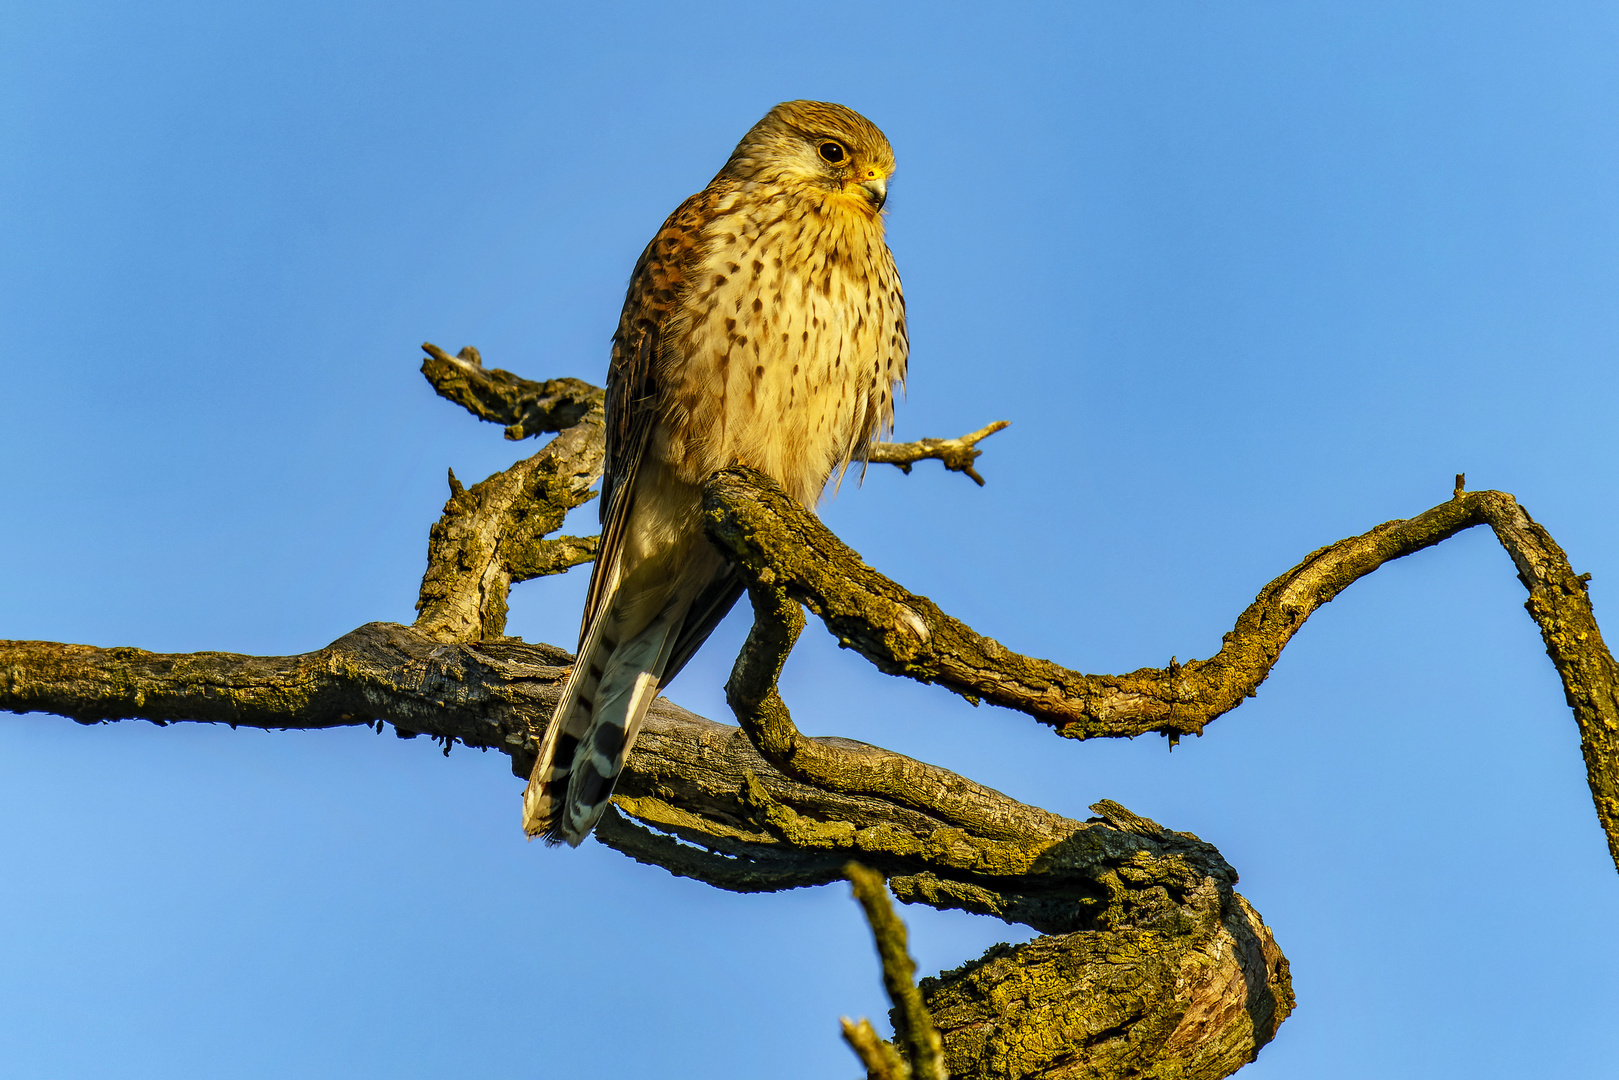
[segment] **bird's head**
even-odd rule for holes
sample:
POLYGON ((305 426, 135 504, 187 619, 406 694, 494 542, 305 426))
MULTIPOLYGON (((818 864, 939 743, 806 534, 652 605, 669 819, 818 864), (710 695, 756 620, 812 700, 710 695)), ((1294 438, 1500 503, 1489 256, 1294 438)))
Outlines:
POLYGON ((894 170, 893 151, 882 131, 860 114, 839 104, 809 101, 792 101, 777 105, 744 136, 720 175, 737 180, 826 192, 842 204, 875 217, 886 202, 888 181, 894 170))

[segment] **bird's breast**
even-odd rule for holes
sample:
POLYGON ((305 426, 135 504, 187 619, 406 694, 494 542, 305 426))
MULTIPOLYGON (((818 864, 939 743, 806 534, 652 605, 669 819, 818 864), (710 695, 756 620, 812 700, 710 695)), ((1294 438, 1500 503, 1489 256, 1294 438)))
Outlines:
POLYGON ((682 300, 678 334, 665 351, 662 364, 663 423, 653 450, 693 484, 713 471, 739 461, 771 475, 806 506, 814 507, 830 473, 855 457, 891 422, 894 384, 903 379, 907 352, 900 285, 878 221, 849 213, 792 205, 781 199, 744 201, 718 216, 707 228, 705 252, 682 300))

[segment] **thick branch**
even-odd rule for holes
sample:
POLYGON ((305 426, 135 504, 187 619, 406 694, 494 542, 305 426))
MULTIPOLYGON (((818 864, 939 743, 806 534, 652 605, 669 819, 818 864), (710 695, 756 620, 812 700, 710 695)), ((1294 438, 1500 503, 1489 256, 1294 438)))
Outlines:
MULTIPOLYGON (((1285 962, 1258 916, 1233 889, 1235 875, 1212 847, 1104 802, 1081 824, 1021 804, 955 775, 858 742, 802 737, 774 691, 775 676, 803 620, 786 609, 807 602, 842 639, 888 670, 1033 713, 1072 737, 1194 732, 1252 692, 1307 615, 1365 572, 1476 524, 1489 523, 1513 557, 1580 725, 1594 795, 1611 839, 1619 824, 1614 667, 1563 552, 1505 494, 1477 493, 1321 550, 1265 588, 1212 659, 1120 676, 1088 676, 1007 651, 879 575, 759 476, 729 469, 709 486, 710 531, 746 570, 759 618, 733 676, 733 700, 764 756, 742 732, 655 702, 597 838, 637 859, 735 891, 773 890, 833 881, 853 855, 885 875, 899 898, 1024 922, 1046 935, 1018 948, 1004 947, 921 986, 956 1076, 1225 1076, 1251 1058, 1293 1006, 1285 962)), ((525 776, 571 657, 559 650, 500 638, 509 583, 589 559, 590 540, 544 538, 587 493, 601 462, 600 390, 574 380, 533 383, 429 347, 423 370, 441 393, 518 437, 539 430, 563 430, 539 455, 452 497, 434 534, 416 629, 372 623, 317 653, 275 659, 208 653, 175 656, 30 642, 0 643, 0 709, 53 711, 86 722, 133 717, 271 727, 318 727, 388 721, 400 732, 505 751, 525 776)), ((985 429, 946 452, 891 451, 900 466, 932 455, 968 473, 985 429)))
MULTIPOLYGON (((1041 826, 1024 813, 1013 823, 1001 818, 1008 802, 1003 795, 950 772, 863 744, 837 745, 801 735, 777 689, 778 676, 805 621, 800 606, 779 589, 757 583, 749 589, 756 618, 726 686, 727 698, 742 728, 765 759, 791 777, 826 791, 877 797, 933 815, 972 833, 979 858, 986 863, 1037 858, 1037 852, 1004 847, 998 840, 1026 836, 1031 826, 1041 826)), ((1053 815, 1044 824, 1050 838, 1064 834, 1063 820, 1053 815)))
MULTIPOLYGON (((886 873, 931 874, 990 887, 990 892, 957 891, 941 882, 939 906, 971 908, 1045 929, 1074 929, 1093 918, 1107 889, 1081 886, 1099 863, 1132 856, 1140 844, 1108 829, 1084 826, 883 749, 840 739, 804 740, 830 751, 859 750, 862 761, 917 767, 976 795, 985 823, 1024 850, 1018 858, 987 859, 970 844, 975 833, 925 809, 902 804, 879 793, 841 792, 793 780, 771 766, 738 728, 707 721, 658 698, 619 785, 617 804, 640 821, 673 836, 714 847, 728 857, 677 866, 706 880, 710 867, 727 887, 774 888, 806 883, 792 875, 803 870, 820 882, 836 880, 852 854, 886 873), (744 865, 753 877, 729 880, 725 875, 744 865), (1052 896, 1054 883, 1084 895, 1052 896)), ((20 641, 0 642, 0 710, 52 712, 85 723, 132 718, 164 723, 195 721, 274 729, 319 728, 387 721, 403 733, 501 750, 519 759, 533 752, 557 699, 571 655, 553 647, 516 640, 449 645, 397 624, 371 623, 316 652, 287 657, 258 657, 227 653, 155 654, 142 650, 20 641)), ((1236 878, 1212 847, 1188 837, 1171 841, 1177 859, 1191 858, 1226 885, 1236 878)), ((922 889, 896 880, 895 891, 922 889)))
MULTIPOLYGON (((618 807, 597 828, 603 842, 676 873, 740 892, 773 890, 834 881, 852 856, 884 873, 901 900, 995 915, 1053 934, 1025 966, 1005 963, 1006 948, 924 985, 924 999, 937 1016, 954 1076, 1029 1075, 1060 1060, 1058 1075, 1103 1076, 1086 1062, 1126 1060, 1136 1067, 1182 1059, 1204 1063, 1182 1076, 1221 1077, 1254 1055, 1293 1006, 1284 963, 1256 915, 1231 891, 1236 876, 1212 847, 1188 835, 1170 832, 1110 804, 1097 804, 1101 820, 1066 820, 955 778, 985 802, 999 838, 879 796, 828 791, 790 779, 764 760, 740 730, 691 715, 660 699, 655 703, 614 797, 618 807), (1036 992, 1030 1008, 996 1005, 1014 993, 1036 992), (1102 989, 1082 995, 1063 990, 1086 977, 1102 989), (1082 1032, 1090 1042, 1053 1041, 1053 1032, 1082 1032), (1157 1036, 1204 1024, 1172 1045, 1157 1036), (985 1038, 1000 1050, 981 1055, 985 1038)), ((36 642, 0 642, 0 710, 53 712, 85 723, 135 717, 162 723, 190 720, 269 728, 315 728, 387 720, 403 735, 418 733, 510 753, 518 775, 525 775, 571 659, 560 650, 515 641, 446 644, 399 625, 376 623, 302 657, 263 658, 217 653, 171 655, 36 642)), ((895 758, 901 768, 929 768, 873 747, 827 738, 817 744, 895 758)))
POLYGON ((704 494, 709 535, 740 563, 751 584, 781 589, 819 615, 831 632, 886 672, 944 686, 960 694, 1025 712, 1072 738, 1200 734, 1204 726, 1254 694, 1293 635, 1313 612, 1361 577, 1385 563, 1441 542, 1463 529, 1488 523, 1513 560, 1530 595, 1526 607, 1537 623, 1579 724, 1591 791, 1617 867, 1619 863, 1619 674, 1595 623, 1583 579, 1573 573, 1563 552, 1507 493, 1458 491, 1452 499, 1412 519, 1392 521, 1319 550, 1267 585, 1225 636, 1221 651, 1211 658, 1120 675, 1089 675, 1007 650, 870 568, 817 520, 763 475, 735 466, 711 477, 704 494))

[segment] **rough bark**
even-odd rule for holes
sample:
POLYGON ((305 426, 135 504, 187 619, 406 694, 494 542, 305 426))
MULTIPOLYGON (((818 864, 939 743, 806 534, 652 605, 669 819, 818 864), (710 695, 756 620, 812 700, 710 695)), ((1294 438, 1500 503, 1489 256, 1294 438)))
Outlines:
MULTIPOLYGON (((1042 936, 921 982, 922 999, 941 1032, 948 1071, 959 1077, 1224 1077, 1253 1057, 1293 1007, 1287 964, 1258 915, 1234 889, 1238 876, 1211 845, 1102 801, 1084 823, 1025 805, 955 774, 863 743, 801 735, 775 687, 808 605, 838 638, 885 670, 1026 712, 1071 737, 1192 734, 1251 695, 1308 614, 1375 567, 1478 524, 1489 524, 1513 558, 1580 727, 1596 807, 1619 862, 1618 680, 1584 593, 1561 550, 1506 494, 1462 492, 1440 507, 1315 551, 1259 593, 1214 658, 1120 675, 1087 675, 1008 651, 876 572, 760 475, 733 468, 713 478, 705 494, 710 536, 736 559, 748 580, 756 620, 727 690, 741 729, 703 719, 660 699, 653 707, 597 838, 638 860, 733 891, 766 891, 831 882, 854 857, 883 875, 900 900, 979 913, 1034 927, 1042 936)), ((440 393, 518 438, 539 431, 561 432, 536 455, 466 490, 458 482, 431 537, 415 627, 374 622, 313 653, 281 658, 212 653, 173 655, 42 642, 0 642, 0 710, 52 712, 85 723, 134 718, 291 729, 388 722, 401 734, 502 750, 524 777, 572 659, 564 649, 501 637, 509 585, 589 559, 592 539, 549 538, 601 470, 601 391, 573 379, 534 383, 483 365, 473 349, 455 358, 430 345, 423 371, 440 393)), ((881 447, 869 459, 901 466, 934 457, 982 482, 971 466, 990 427, 966 437, 881 447)))
POLYGON ((505 631, 510 585, 594 560, 597 537, 547 537, 561 527, 567 511, 595 497, 589 486, 602 474, 602 411, 596 408, 533 456, 467 489, 449 472, 450 498, 429 536, 429 566, 419 591, 417 629, 445 643, 499 638, 505 631))
MULTIPOLYGON (((1293 1006, 1286 965, 1260 920, 1233 890, 1237 876, 1212 846, 1101 802, 1086 823, 1063 818, 891 752, 842 739, 809 740, 829 751, 927 775, 972 794, 984 831, 878 793, 839 791, 802 783, 773 767, 739 728, 702 719, 660 698, 649 716, 597 837, 639 861, 738 892, 772 891, 839 880, 851 856, 881 872, 902 901, 996 916, 1053 935, 1009 953, 1005 948, 921 986, 925 1003, 938 1019, 952 1076, 1111 1076, 1180 1062, 1177 1075, 1218 1078, 1251 1058, 1293 1006), (1178 1042, 1144 1041, 1142 1031, 1172 1033, 1189 1024, 1178 1042)), ((225 653, 165 654, 43 642, 0 642, 0 709, 54 713, 85 723, 138 718, 160 723, 198 721, 264 728, 315 728, 386 722, 401 734, 506 751, 524 775, 572 658, 561 649, 511 640, 445 644, 398 624, 372 623, 315 652, 292 657, 256 657, 225 653)))
POLYGON ((1287 644, 1313 612, 1377 567, 1441 542, 1467 528, 1487 524, 1512 559, 1529 596, 1524 606, 1536 621, 1578 723, 1593 801, 1619 868, 1619 672, 1597 626, 1583 575, 1574 573, 1564 552, 1509 494, 1493 491, 1465 492, 1460 476, 1451 499, 1410 519, 1392 521, 1317 550, 1265 586, 1224 637, 1221 650, 1213 657, 1117 675, 1082 674, 1053 662, 1014 653, 877 572, 763 475, 735 466, 711 477, 704 496, 710 534, 741 566, 751 585, 775 588, 820 616, 829 631, 885 672, 941 685, 967 698, 1025 712, 1069 738, 1130 737, 1155 731, 1173 739, 1202 733, 1207 724, 1254 695, 1287 644))

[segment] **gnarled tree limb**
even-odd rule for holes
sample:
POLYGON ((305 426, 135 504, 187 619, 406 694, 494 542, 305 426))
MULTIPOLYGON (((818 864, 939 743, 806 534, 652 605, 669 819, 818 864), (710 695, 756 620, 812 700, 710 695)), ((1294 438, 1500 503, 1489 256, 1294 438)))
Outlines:
POLYGON ((562 431, 580 422, 590 411, 603 407, 604 391, 579 379, 567 378, 535 382, 501 369, 484 369, 478 349, 467 346, 455 357, 430 342, 421 347, 427 355, 421 366, 422 373, 440 395, 459 404, 482 419, 506 426, 505 437, 516 441, 537 434, 562 431))
MULTIPOLYGON (((838 880, 851 856, 885 874, 899 899, 991 915, 1051 934, 1014 950, 999 946, 983 959, 923 984, 923 998, 938 1020, 951 1073, 959 1077, 1120 1075, 1114 1069, 1197 1063, 1185 1076, 1219 1078, 1252 1058, 1293 1006, 1286 965, 1261 921, 1233 890, 1236 875, 1212 846, 1101 802, 1089 823, 1065 819, 880 749, 839 739, 812 740, 828 748, 896 759, 896 769, 922 769, 979 794, 995 837, 878 794, 838 792, 799 782, 771 767, 739 729, 702 719, 659 698, 647 720, 597 838, 639 860, 734 891, 770 891, 838 880), (1027 1002, 1004 1016, 996 1003, 1015 991, 1027 1002), (1051 1033, 1078 1033, 1072 1046, 1051 1033)), ((166 654, 41 642, 0 642, 0 710, 52 712, 85 723, 134 718, 162 723, 196 721, 275 729, 328 727, 386 721, 400 733, 506 751, 524 776, 572 658, 560 649, 514 640, 446 644, 397 624, 372 623, 311 654, 269 658, 224 653, 166 654)))
MULTIPOLYGON (((799 734, 774 683, 802 622, 801 601, 878 667, 1031 713, 1073 737, 1193 733, 1252 693, 1306 616, 1362 574, 1473 525, 1489 523, 1513 557, 1579 722, 1598 810, 1612 844, 1618 822, 1615 675, 1583 590, 1559 548, 1506 494, 1460 492, 1444 506, 1316 551, 1261 592, 1212 659, 1116 676, 1091 676, 1007 651, 870 569, 813 518, 756 475, 729 469, 710 482, 705 505, 711 536, 745 568, 757 620, 727 690, 747 733, 656 701, 596 836, 631 857, 734 891, 776 890, 837 880, 851 857, 876 869, 901 900, 986 914, 1035 927, 1043 936, 922 982, 921 994, 941 1033, 949 1070, 958 1077, 1223 1077, 1251 1059, 1293 1007, 1286 962, 1255 911, 1234 890, 1236 875, 1212 846, 1101 801, 1091 821, 1074 822, 878 747, 799 734)), ((391 722, 399 733, 502 750, 524 777, 572 659, 564 650, 500 637, 510 584, 591 558, 591 539, 549 538, 601 470, 601 391, 575 379, 536 383, 429 346, 424 372, 440 393, 518 438, 542 430, 562 432, 537 454, 467 490, 457 484, 431 537, 416 626, 372 623, 313 653, 276 659, 219 653, 171 655, 40 642, 0 642, 0 710, 53 712, 86 723, 128 718, 294 729, 391 722)), ((968 474, 984 432, 876 450, 872 459, 904 465, 932 456, 968 474)))
POLYGON ((443 642, 467 642, 499 637, 504 633, 511 584, 559 572, 595 558, 597 537, 545 537, 560 528, 568 510, 595 497, 589 486, 601 475, 603 413, 597 406, 533 456, 467 489, 449 472, 451 496, 430 533, 428 567, 419 590, 417 629, 443 642))
MULTIPOLYGON (((951 826, 951 846, 960 846, 970 835, 975 849, 970 858, 987 863, 1033 858, 1033 853, 998 843, 1001 839, 1026 836, 1033 821, 1022 815, 1015 824, 1002 820, 1005 796, 947 771, 861 744, 837 745, 801 735, 777 689, 777 678, 804 623, 802 611, 782 590, 755 582, 749 590, 756 618, 726 686, 727 698, 742 728, 764 758, 787 775, 822 790, 877 797, 936 816, 951 826)), ((1051 838, 1062 834, 1061 819, 1050 816, 1051 838)))
MULTIPOLYGON (((546 537, 560 528, 568 511, 595 497, 590 488, 601 475, 604 463, 604 391, 575 378, 533 382, 502 369, 484 369, 478 349, 468 346, 455 356, 428 342, 421 371, 439 394, 486 421, 505 425, 508 440, 545 432, 561 432, 535 455, 466 489, 450 472, 451 496, 429 536, 428 568, 419 589, 417 629, 446 643, 496 638, 504 633, 510 585, 536 577, 558 573, 595 558, 597 537, 546 537)), ((971 466, 981 453, 974 444, 1007 425, 1001 421, 959 439, 925 439, 914 443, 877 445, 870 460, 894 463, 908 472, 912 463, 934 457, 984 483, 971 466)))
POLYGON ((740 466, 718 472, 704 488, 709 535, 740 564, 751 585, 780 589, 818 614, 832 634, 886 672, 944 686, 964 696, 1024 712, 1071 738, 1130 737, 1155 731, 1174 738, 1195 733, 1254 694, 1291 638, 1315 610, 1379 565, 1429 547, 1467 528, 1488 524, 1511 557, 1530 596, 1525 606, 1539 627, 1578 723, 1594 803, 1619 867, 1619 674, 1594 619, 1585 584, 1552 538, 1507 493, 1456 491, 1451 499, 1409 520, 1396 520, 1318 550, 1264 587, 1211 658, 1117 675, 1084 675, 1050 661, 1023 656, 980 634, 874 570, 767 477, 740 466))

